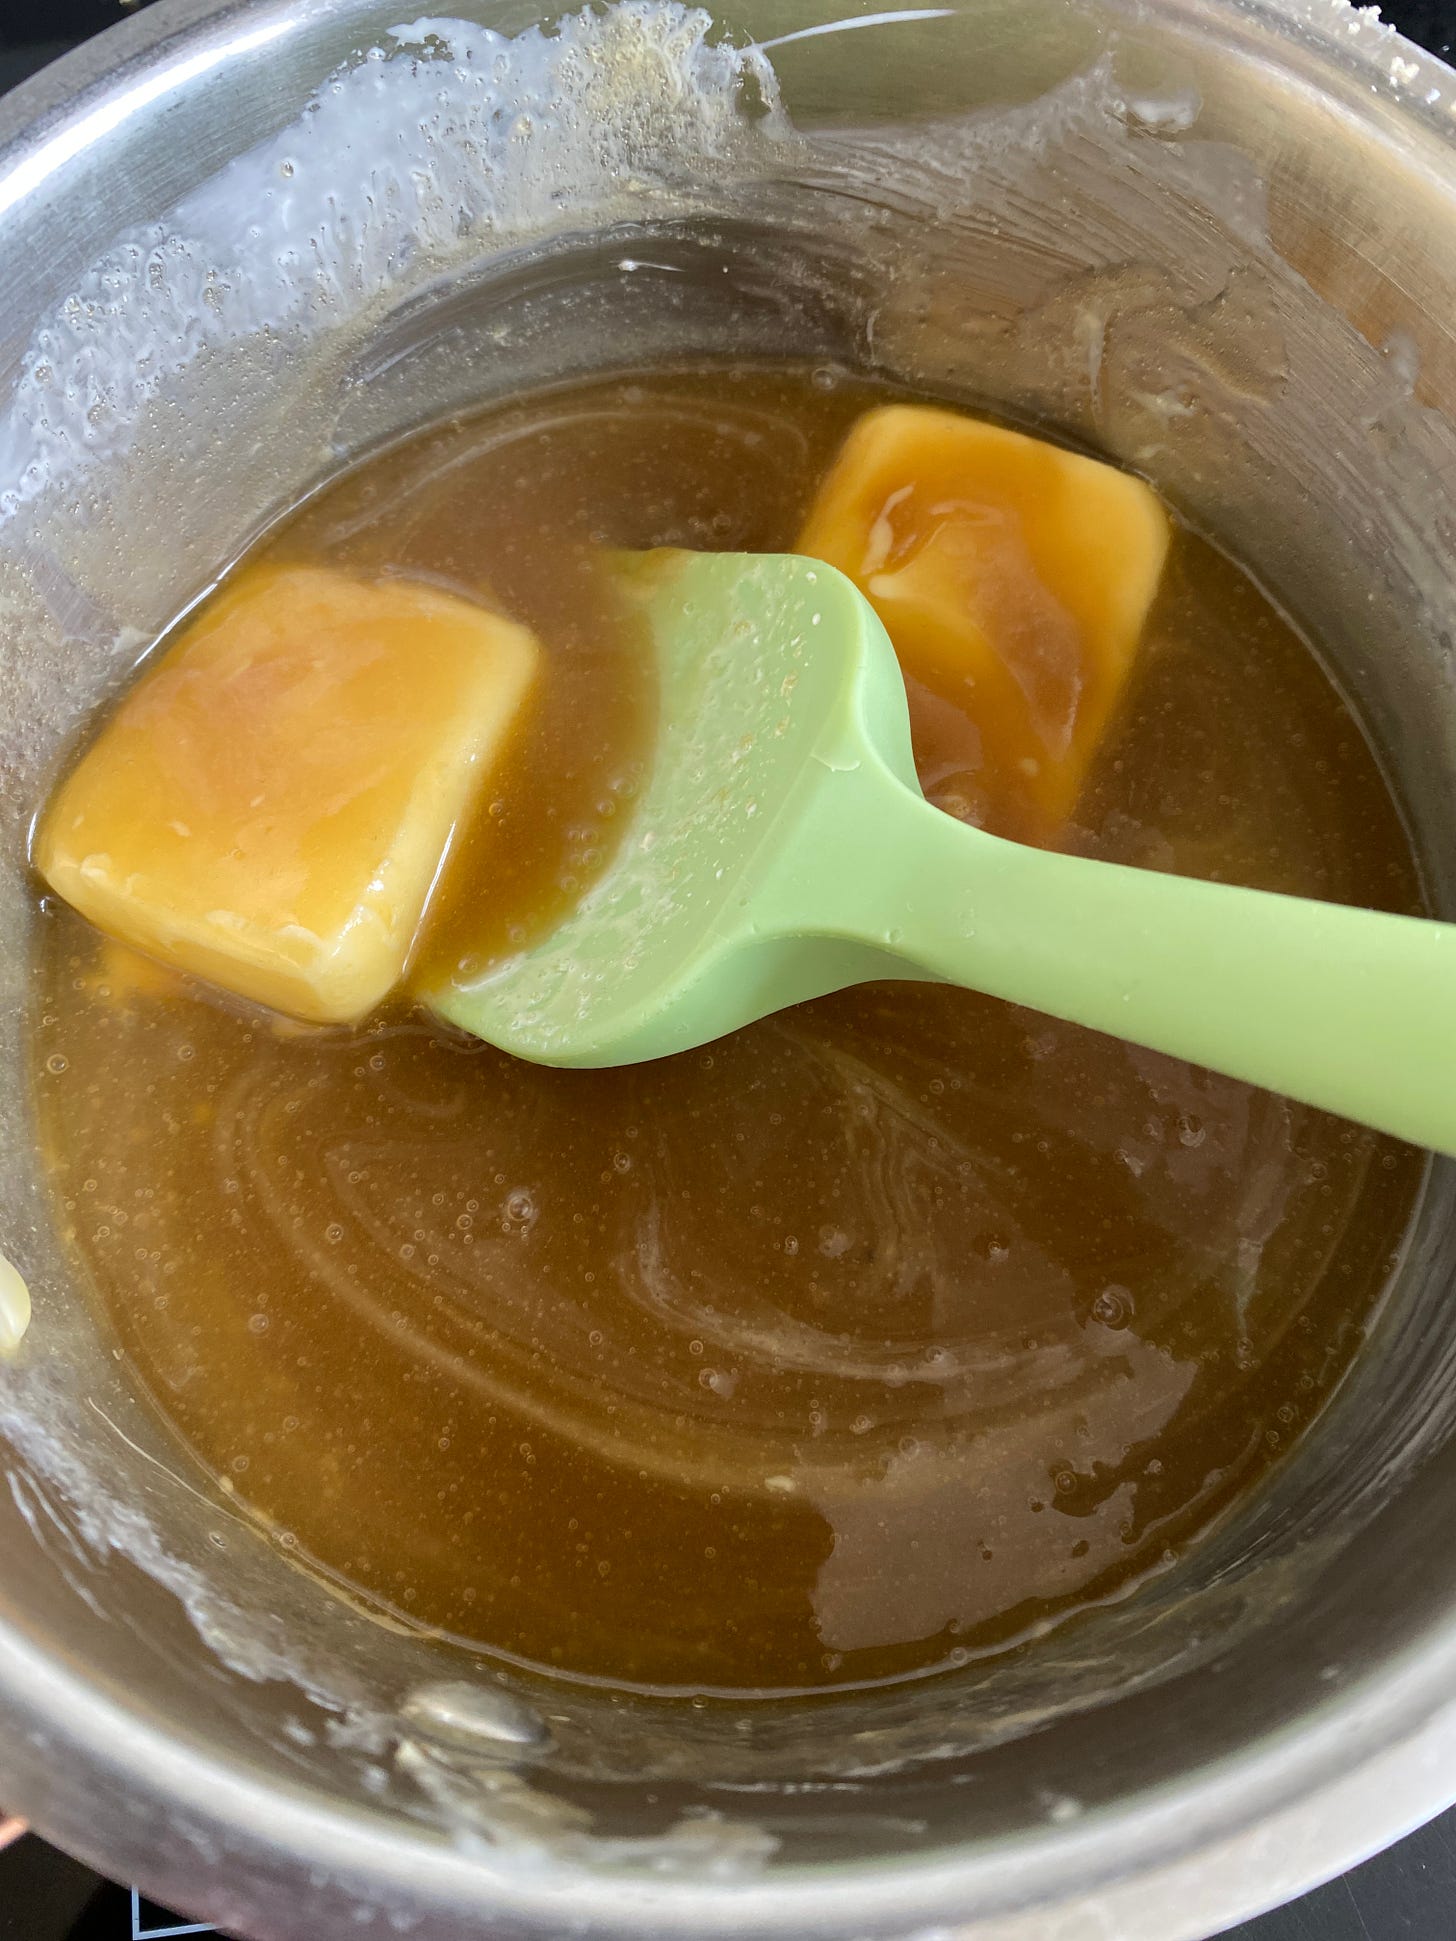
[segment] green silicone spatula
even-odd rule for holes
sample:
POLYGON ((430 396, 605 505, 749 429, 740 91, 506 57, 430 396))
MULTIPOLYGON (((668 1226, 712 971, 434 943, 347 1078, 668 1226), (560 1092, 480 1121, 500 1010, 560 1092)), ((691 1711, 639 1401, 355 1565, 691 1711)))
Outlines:
POLYGON ((641 608, 660 661, 661 713, 654 765, 615 864, 551 935, 483 975, 426 993, 445 1019, 528 1060, 570 1067, 641 1062, 705 1043, 769 1012, 850 984, 881 978, 940 980, 972 987, 1249 1080, 1438 1149, 1456 1152, 1456 926, 1326 904, 1039 851, 968 828, 925 802, 915 779, 903 682, 884 627, 854 586, 832 568, 801 557, 666 552, 618 557, 624 590, 641 608))

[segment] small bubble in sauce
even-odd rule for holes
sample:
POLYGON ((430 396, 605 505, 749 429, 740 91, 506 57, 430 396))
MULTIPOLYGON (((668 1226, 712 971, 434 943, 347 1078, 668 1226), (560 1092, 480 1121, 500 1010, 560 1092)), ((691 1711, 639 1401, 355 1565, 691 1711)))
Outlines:
POLYGON ((1092 1304, 1092 1317, 1109 1329, 1122 1329, 1127 1327, 1133 1318, 1134 1310, 1133 1298, 1128 1288, 1115 1284, 1109 1284, 1103 1288, 1092 1304))

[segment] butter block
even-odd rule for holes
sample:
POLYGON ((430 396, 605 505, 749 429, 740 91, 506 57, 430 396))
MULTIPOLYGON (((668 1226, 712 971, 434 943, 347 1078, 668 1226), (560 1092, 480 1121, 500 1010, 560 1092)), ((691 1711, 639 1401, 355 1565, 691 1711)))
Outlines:
POLYGON ((857 422, 810 510, 796 549, 842 569, 873 603, 895 646, 907 679, 917 759, 929 794, 994 829, 1030 841, 1052 841, 1070 813, 1130 671, 1165 562, 1170 536, 1168 515, 1147 485, 1101 462, 949 410, 897 405, 874 409, 857 422))
POLYGON ((54 796, 38 832, 35 861, 49 885, 106 933, 173 967, 302 1020, 342 1023, 363 1017, 399 982, 455 829, 468 815, 524 704, 540 653, 530 631, 448 592, 400 579, 367 580, 330 568, 298 565, 248 569, 204 607, 123 699, 54 796))

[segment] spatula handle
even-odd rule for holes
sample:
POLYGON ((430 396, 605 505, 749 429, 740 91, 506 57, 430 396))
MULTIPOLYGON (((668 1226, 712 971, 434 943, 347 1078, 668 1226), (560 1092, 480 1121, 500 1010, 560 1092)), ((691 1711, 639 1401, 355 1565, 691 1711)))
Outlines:
POLYGON ((906 791, 876 840, 894 845, 895 865, 880 907, 893 950, 941 979, 961 983, 1263 1086, 1441 1151, 1456 1154, 1456 925, 1333 905, 1031 849, 972 832, 906 791))

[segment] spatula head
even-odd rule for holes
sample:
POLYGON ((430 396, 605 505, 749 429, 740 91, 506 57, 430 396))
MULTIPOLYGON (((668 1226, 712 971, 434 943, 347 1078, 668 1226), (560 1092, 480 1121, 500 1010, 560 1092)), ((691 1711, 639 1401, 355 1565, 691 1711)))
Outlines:
POLYGON ((822 840, 824 790, 862 776, 868 787, 915 783, 904 687, 890 642, 873 610, 847 578, 816 560, 791 556, 661 552, 616 558, 624 595, 640 608, 660 671, 660 713, 649 777, 615 863, 559 926, 536 945, 472 978, 426 991, 430 1006, 452 1023, 529 1061, 593 1067, 635 1062, 701 1044, 772 1010, 867 974, 852 948, 816 945, 810 912, 795 906, 805 871, 849 871, 853 863, 822 840))

